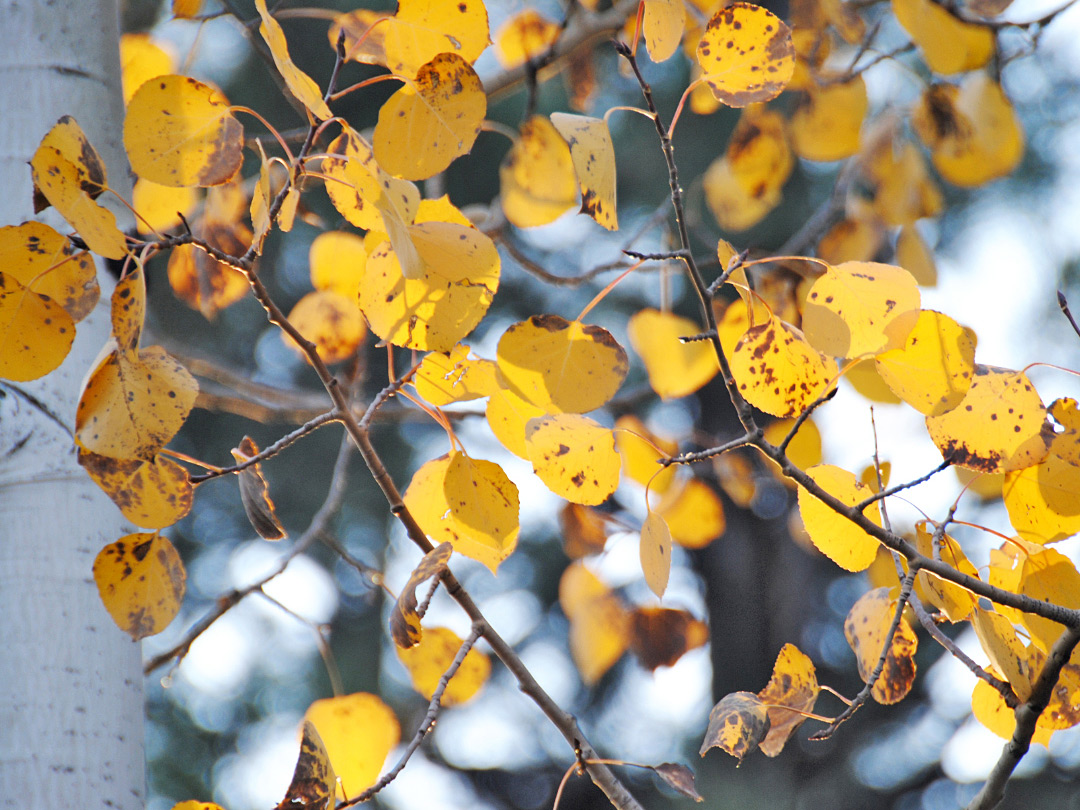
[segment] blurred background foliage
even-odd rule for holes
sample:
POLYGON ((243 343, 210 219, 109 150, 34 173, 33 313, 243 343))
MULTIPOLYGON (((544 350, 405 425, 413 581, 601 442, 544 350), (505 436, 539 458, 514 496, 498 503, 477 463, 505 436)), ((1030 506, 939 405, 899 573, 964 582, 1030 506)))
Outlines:
MULTIPOLYGON (((966 803, 1002 742, 970 727, 966 673, 923 644, 915 692, 898 707, 867 706, 828 742, 807 743, 809 723, 775 761, 754 753, 738 771, 723 753, 696 756, 712 702, 730 691, 762 689, 782 644, 794 641, 815 660, 820 680, 851 696, 862 686, 841 629, 846 611, 867 586, 863 575, 847 575, 788 536, 792 491, 755 466, 757 490, 748 509, 726 502, 727 532, 704 550, 681 551, 667 603, 709 619, 712 644, 651 675, 627 655, 591 689, 583 686, 568 655, 566 619, 558 605, 558 580, 566 565, 552 496, 535 489, 522 489, 522 540, 497 577, 464 559, 454 565, 487 614, 563 707, 577 714, 598 750, 633 761, 689 763, 710 808, 954 808, 966 803)), ((283 794, 295 760, 295 724, 311 701, 332 694, 328 666, 338 669, 345 691, 377 691, 396 710, 407 741, 427 704, 413 691, 386 635, 386 597, 355 570, 317 544, 266 589, 273 600, 251 596, 197 641, 180 667, 160 669, 147 680, 150 809, 162 810, 187 797, 217 801, 231 810, 272 807, 283 794)), ((1076 366, 1076 344, 1058 312, 1051 290, 1080 288, 1080 238, 1076 237, 1080 52, 1075 44, 1080 20, 1061 16, 1033 54, 1008 63, 1003 80, 1028 133, 1024 163, 1008 178, 971 192, 943 185, 947 209, 924 230, 939 259, 939 307, 964 320, 963 305, 990 307, 995 322, 973 323, 998 364, 1019 366, 1035 358, 1076 366)), ((499 666, 475 702, 445 711, 434 734, 402 776, 374 802, 391 807, 548 808, 573 754, 499 666)), ((322 404, 316 378, 271 328, 251 296, 209 320, 178 301, 165 281, 165 259, 151 262, 152 328, 171 351, 253 380, 271 400, 302 410, 322 404)), ((619 248, 668 201, 666 171, 651 122, 639 115, 616 113, 610 119, 617 153, 620 232, 611 235, 573 214, 534 232, 510 232, 516 249, 554 274, 571 276, 620 258, 619 248)), ((189 568, 188 593, 181 614, 165 634, 145 643, 147 657, 168 647, 223 594, 267 572, 282 552, 253 535, 230 478, 201 486, 193 512, 174 529, 173 540, 189 568)), ((739 112, 724 108, 708 116, 684 114, 675 143, 696 251, 709 258, 720 236, 754 252, 776 250, 829 196, 840 165, 799 161, 779 207, 747 233, 723 233, 703 203, 700 175, 725 148, 739 112)), ((126 31, 150 31, 171 46, 192 75, 219 83, 232 103, 252 107, 283 132, 302 125, 232 15, 199 23, 168 20, 167 2, 128 0, 122 20, 126 31)), ((344 506, 331 524, 336 541, 398 588, 417 559, 358 458, 351 460, 344 506)), ((342 431, 323 429, 263 466, 281 518, 293 537, 304 530, 327 491, 342 431)), ((579 287, 553 287, 537 281, 503 248, 503 280, 489 316, 470 342, 488 358, 506 325, 540 311, 572 317, 614 274, 579 287)), ((659 433, 722 437, 735 429, 719 380, 683 400, 654 404, 637 358, 618 401, 636 408, 659 433)), ((1070 784, 1080 767, 1080 739, 1060 732, 1050 753, 1033 751, 1009 789, 1006 807, 1080 807, 1080 791, 1070 784)), ((299 422, 249 409, 248 414, 195 410, 175 447, 212 463, 227 464, 229 450, 247 433, 265 447, 299 422)), ((420 463, 446 450, 443 430, 400 402, 378 424, 376 443, 401 489, 420 463)), ((457 206, 489 205, 498 193, 498 166, 510 144, 502 134, 485 132, 469 154, 427 185, 427 197, 446 191, 457 206)), ((593 314, 625 344, 625 320, 644 305, 658 306, 661 286, 675 310, 696 318, 696 303, 677 273, 646 271, 627 279, 593 314)), ((308 247, 321 228, 301 223, 290 233, 270 236, 259 272, 285 311, 308 290, 308 247)), ((326 21, 297 15, 283 21, 293 59, 324 87, 333 63, 326 21)), ((641 103, 638 85, 621 72, 613 48, 600 40, 594 54, 598 85, 591 112, 641 103)), ((611 540, 601 568, 628 603, 651 603, 636 564, 636 543, 627 536, 611 540)), ((822 425, 828 461, 868 464, 873 447, 843 417, 822 425)), ((690 77, 688 61, 679 57, 659 66, 643 61, 661 110, 668 118, 690 77)), ((348 96, 334 107, 358 131, 371 126, 394 85, 384 82, 348 96)), ((873 110, 915 93, 901 69, 885 63, 868 75, 873 110)), ((629 785, 648 808, 686 804, 642 772, 624 769, 629 785)), ((476 456, 506 460, 479 417, 462 417, 457 429, 476 456)), ((527 104, 521 85, 489 105, 488 117, 516 130, 527 104)), ((357 367, 369 396, 386 380, 386 352, 369 345, 357 367)), ((605 807, 601 793, 573 778, 562 801, 565 808, 605 807)), ((558 77, 539 87, 537 112, 568 109, 566 84, 558 77)), ((345 225, 320 189, 303 200, 326 229, 345 225)), ((488 0, 492 30, 524 0, 488 0)), ((437 598, 432 613, 465 635, 464 617, 437 598)), ((663 229, 651 228, 634 247, 665 250, 663 229)), ((375 74, 378 69, 349 63, 342 86, 375 74)), ((482 79, 500 70, 488 52, 477 65, 482 79)), ((257 19, 251 3, 227 7, 243 20, 257 19)), ((904 33, 886 21, 881 50, 904 33)), ((1027 40, 1005 32, 1005 48, 1020 51, 1027 40)), ((864 2, 869 19, 885 18, 886 7, 864 2)), ((844 412, 868 424, 865 402, 844 412)), ((555 20, 563 15, 556 3, 536 4, 555 20)), ((1040 11, 1016 4, 1015 17, 1032 18, 1040 11)), ((903 435, 885 435, 882 444, 903 445, 903 435)), ((203 388, 227 393, 228 383, 203 388)))

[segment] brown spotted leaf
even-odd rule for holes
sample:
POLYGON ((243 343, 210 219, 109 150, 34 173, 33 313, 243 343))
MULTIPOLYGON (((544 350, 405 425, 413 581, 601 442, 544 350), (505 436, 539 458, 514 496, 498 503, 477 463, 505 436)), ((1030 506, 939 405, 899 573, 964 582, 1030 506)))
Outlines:
POLYGON ((607 123, 602 119, 563 113, 553 113, 550 117, 552 123, 570 147, 571 157, 581 190, 582 202, 580 212, 588 215, 605 228, 613 231, 618 229, 616 207, 616 170, 614 149, 607 123))
MULTIPOLYGON (((891 597, 889 588, 883 587, 866 592, 853 606, 845 621, 845 636, 856 655, 859 673, 864 682, 868 682, 881 657, 889 629, 895 615, 896 600, 891 597)), ((917 636, 902 617, 886 654, 884 668, 872 688, 872 695, 878 703, 889 705, 899 702, 908 694, 915 680, 916 668, 914 657, 917 650, 917 636)))
POLYGON ((770 726, 768 710, 756 695, 746 692, 736 692, 727 695, 716 704, 710 712, 708 728, 699 752, 702 757, 712 747, 718 747, 737 758, 740 764, 745 756, 759 746, 768 733, 770 726))
POLYGON ((116 504, 127 519, 141 528, 160 529, 172 525, 190 511, 193 497, 193 488, 188 472, 175 462, 158 454, 148 461, 140 459, 118 459, 95 454, 81 448, 78 452, 78 462, 95 482, 116 504))
POLYGON ((117 625, 136 640, 161 632, 177 614, 185 589, 186 573, 179 556, 170 542, 156 533, 142 533, 125 536, 103 548, 93 563, 93 576, 104 605, 117 625))
POLYGON ((285 796, 275 810, 301 810, 301 808, 315 810, 330 810, 334 807, 337 788, 337 780, 325 746, 313 722, 305 719, 302 725, 302 736, 299 755, 292 779, 285 796))
POLYGON ((789 28, 776 16, 764 8, 744 2, 736 2, 718 11, 708 23, 696 51, 697 60, 716 98, 728 106, 743 107, 753 103, 768 101, 780 94, 793 74, 795 63, 795 53, 789 28))
POLYGON ((776 660, 770 683, 757 695, 768 707, 770 730, 760 745, 761 749, 769 758, 777 756, 796 729, 806 719, 802 712, 812 712, 820 689, 817 681, 815 668, 811 660, 794 645, 789 643, 783 647, 776 660))

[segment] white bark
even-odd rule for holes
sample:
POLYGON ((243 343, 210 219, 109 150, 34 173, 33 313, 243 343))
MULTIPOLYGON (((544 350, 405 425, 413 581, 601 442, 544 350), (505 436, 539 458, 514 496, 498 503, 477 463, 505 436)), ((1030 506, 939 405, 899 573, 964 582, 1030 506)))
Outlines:
MULTIPOLYGON (((103 608, 92 579, 91 566, 99 549, 128 531, 118 511, 76 465, 71 434, 80 381, 108 335, 108 287, 103 280, 103 304, 78 327, 73 351, 60 369, 39 382, 13 385, 0 380, 0 807, 40 808, 72 804, 84 807, 141 808, 144 804, 143 705, 139 647, 117 628, 103 608)), ((111 185, 126 194, 130 184, 121 144, 122 104, 120 91, 116 0, 0 0, 0 225, 17 224, 33 217, 29 160, 41 137, 64 114, 73 115, 106 161, 111 185)), ((71 230, 47 211, 43 216, 63 233, 71 230)))

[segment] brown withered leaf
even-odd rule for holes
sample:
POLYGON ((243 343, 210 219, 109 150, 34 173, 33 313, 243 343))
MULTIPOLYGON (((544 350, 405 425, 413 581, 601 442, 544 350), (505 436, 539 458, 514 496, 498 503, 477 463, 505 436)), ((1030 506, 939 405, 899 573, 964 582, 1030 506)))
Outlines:
POLYGON ((607 536, 603 516, 595 510, 579 504, 567 502, 559 513, 559 521, 563 542, 564 551, 570 559, 578 559, 600 553, 604 550, 607 536))
POLYGON ((634 610, 630 615, 630 648, 643 667, 651 671, 660 666, 672 666, 689 650, 702 646, 708 639, 708 627, 687 611, 660 607, 645 607, 634 610))
POLYGON ((290 784, 285 796, 275 810, 301 810, 301 808, 318 808, 322 810, 331 810, 335 804, 337 780, 324 744, 314 724, 309 720, 304 720, 302 728, 302 737, 298 761, 290 784))
POLYGON ((684 796, 690 798, 699 803, 705 800, 696 790, 694 772, 687 766, 677 763, 663 763, 652 768, 657 775, 670 786, 684 796))
POLYGON ((746 692, 736 692, 727 695, 714 706, 710 713, 708 728, 699 752, 702 757, 712 747, 718 747, 737 758, 740 764, 745 756, 759 746, 768 733, 770 726, 769 712, 756 695, 746 692))
POLYGON ((414 570, 400 593, 390 619, 391 634, 396 645, 403 649, 409 649, 420 641, 422 633, 417 607, 418 603, 415 592, 417 587, 430 578, 440 576, 445 569, 452 552, 451 542, 444 542, 426 554, 414 570))
MULTIPOLYGON (((275 505, 270 497, 266 480, 262 472, 260 462, 243 469, 237 473, 242 504, 248 520, 257 533, 264 539, 273 541, 284 539, 287 535, 276 514, 275 505)), ((241 441, 238 447, 230 450, 237 463, 242 463, 258 455, 259 449, 255 442, 246 435, 241 441)))

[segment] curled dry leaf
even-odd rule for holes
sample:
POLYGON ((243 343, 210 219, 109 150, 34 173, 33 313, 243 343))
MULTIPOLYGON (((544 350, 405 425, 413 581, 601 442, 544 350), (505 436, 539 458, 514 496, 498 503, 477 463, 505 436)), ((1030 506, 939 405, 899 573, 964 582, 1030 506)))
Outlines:
POLYGON ((417 607, 418 603, 415 592, 417 587, 430 578, 440 576, 446 568, 453 549, 449 542, 444 542, 426 554, 411 574, 406 584, 402 589, 390 618, 391 635, 398 647, 408 649, 420 641, 422 633, 417 607))
POLYGON ((704 799, 696 790, 694 773, 690 768, 682 764, 670 762, 651 767, 652 769, 664 782, 684 796, 703 803, 704 799))
POLYGON ((661 666, 673 666, 686 652, 704 645, 709 640, 708 627, 686 610, 655 607, 643 607, 633 610, 629 615, 630 648, 642 666, 651 671, 661 666))
MULTIPOLYGON (((256 463, 245 468, 237 473, 242 505, 250 524, 263 539, 274 541, 284 539, 287 535, 277 516, 274 503, 270 497, 267 483, 261 469, 261 463, 256 463)), ((254 440, 246 435, 237 447, 230 451, 237 463, 241 463, 257 456, 260 451, 254 440)))
MULTIPOLYGON (((400 724, 394 713, 377 695, 361 692, 318 700, 311 704, 304 715, 304 725, 314 725, 325 749, 325 756, 318 759, 316 765, 328 759, 330 793, 327 809, 333 810, 335 793, 345 799, 354 797, 375 783, 389 753, 400 742, 400 724), (336 791, 333 785, 336 771, 338 785, 336 791)), ((279 810, 298 810, 295 805, 279 810)))
POLYGON ((332 810, 335 803, 337 788, 337 779, 325 746, 314 724, 306 718, 302 723, 300 751, 291 782, 284 797, 275 810, 291 810, 297 807, 312 808, 312 810, 332 810))
POLYGON ((740 764, 745 756, 759 746, 768 733, 771 723, 767 709, 756 695, 746 692, 735 692, 726 696, 717 703, 710 712, 708 728, 699 752, 702 757, 712 747, 718 747, 737 759, 740 764))

